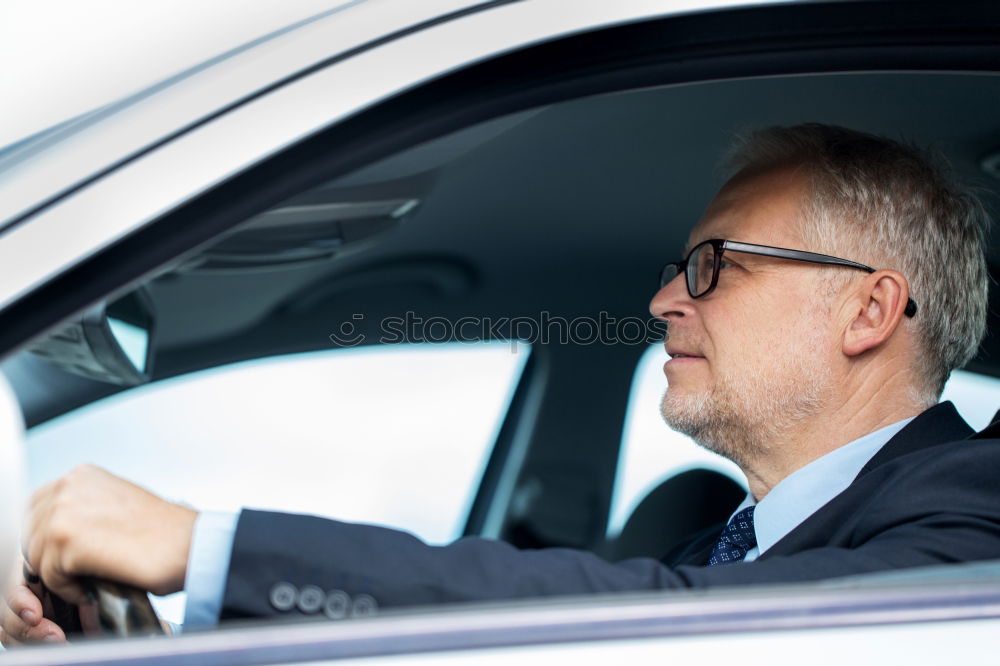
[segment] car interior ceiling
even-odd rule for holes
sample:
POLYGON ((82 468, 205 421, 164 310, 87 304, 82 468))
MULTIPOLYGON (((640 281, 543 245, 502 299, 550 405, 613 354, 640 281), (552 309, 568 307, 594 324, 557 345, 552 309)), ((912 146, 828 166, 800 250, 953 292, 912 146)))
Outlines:
MULTIPOLYGON (((983 168, 984 160, 1000 151, 1000 124, 994 111, 1000 95, 1000 77, 991 74, 886 72, 778 76, 667 86, 581 98, 490 120, 397 154, 300 195, 180 261, 147 283, 159 320, 154 378, 160 379, 219 364, 276 354, 332 348, 328 335, 357 312, 366 315, 360 331, 377 341, 379 319, 407 312, 456 320, 466 316, 537 318, 542 311, 569 319, 605 312, 614 318, 645 317, 659 266, 682 255, 688 231, 725 178, 717 161, 738 130, 805 122, 833 123, 933 147, 948 158, 961 178, 984 191, 992 213, 1000 212, 1000 177, 983 168), (385 203, 375 212, 358 213, 357 203, 385 203), (306 210, 320 211, 319 218, 295 217, 306 210), (368 223, 350 227, 359 216, 368 223)), ((520 480, 544 479, 543 496, 524 517, 512 516, 504 535, 522 545, 595 546, 605 520, 629 388, 642 345, 536 344, 534 369, 547 375, 542 407, 531 434, 532 451, 520 480)), ((24 353, 3 363, 31 426, 115 392, 119 388, 70 375, 24 353)), ((970 370, 1000 377, 1000 341, 990 334, 970 370)), ((989 258, 994 280, 1000 271, 1000 244, 995 235, 989 258)), ((997 295, 991 290, 990 331, 996 331, 997 295)), ((728 500, 711 511, 723 512, 728 500)))

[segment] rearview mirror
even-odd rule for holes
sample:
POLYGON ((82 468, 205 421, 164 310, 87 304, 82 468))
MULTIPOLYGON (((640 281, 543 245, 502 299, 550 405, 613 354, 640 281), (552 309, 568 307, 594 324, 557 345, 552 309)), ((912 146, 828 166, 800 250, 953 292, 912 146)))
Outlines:
POLYGON ((155 318, 150 298, 143 289, 139 289, 109 304, 101 303, 85 313, 82 317, 65 326, 29 348, 31 352, 64 370, 93 379, 124 386, 138 385, 149 381, 152 369, 155 318))

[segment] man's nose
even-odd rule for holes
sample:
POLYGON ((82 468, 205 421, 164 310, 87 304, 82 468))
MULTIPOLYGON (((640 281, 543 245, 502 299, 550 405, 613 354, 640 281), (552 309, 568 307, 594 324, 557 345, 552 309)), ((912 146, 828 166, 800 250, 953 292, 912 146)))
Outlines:
POLYGON ((671 318, 683 317, 693 313, 693 302, 688 293, 686 286, 683 272, 681 272, 655 293, 650 303, 649 310, 653 317, 669 322, 671 318))

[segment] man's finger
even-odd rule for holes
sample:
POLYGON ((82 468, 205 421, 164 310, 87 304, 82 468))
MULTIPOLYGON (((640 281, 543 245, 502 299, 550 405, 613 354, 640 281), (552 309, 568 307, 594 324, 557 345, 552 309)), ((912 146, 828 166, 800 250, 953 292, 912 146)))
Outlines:
POLYGON ((12 644, 20 644, 12 635, 11 632, 19 632, 23 630, 23 625, 15 623, 12 619, 14 617, 8 608, 4 607, 0 613, 0 644, 8 648, 12 644))
POLYGON ((66 575, 49 560, 45 560, 39 563, 39 570, 43 581, 49 593, 57 596, 68 604, 79 605, 89 603, 90 599, 85 590, 75 577, 66 575))
POLYGON ((3 647, 8 649, 22 645, 22 643, 13 638, 6 632, 0 627, 0 643, 3 647))
POLYGON ((30 641, 35 642, 39 641, 46 642, 61 643, 68 642, 65 633, 55 622, 48 619, 43 619, 38 626, 32 628, 29 632, 28 637, 30 641))
POLYGON ((49 619, 44 619, 36 626, 27 628, 27 630, 15 636, 12 632, 5 632, 8 638, 18 644, 32 644, 52 642, 57 643, 67 642, 65 634, 61 628, 49 619))
POLYGON ((65 642, 66 638, 62 629, 52 621, 46 618, 40 618, 33 624, 26 624, 17 613, 8 606, 4 608, 0 617, 0 629, 4 634, 3 645, 45 642, 65 642))
POLYGON ((52 514, 53 500, 51 493, 43 494, 40 489, 32 496, 28 511, 25 511, 21 534, 22 559, 25 563, 25 569, 35 574, 39 574, 38 562, 39 550, 48 535, 36 533, 36 526, 45 525, 52 514))
POLYGON ((41 621, 43 614, 41 602, 23 582, 10 586, 6 592, 5 601, 7 606, 11 613, 27 626, 35 626, 41 621))
POLYGON ((19 636, 23 636, 41 620, 41 612, 30 615, 24 612, 25 608, 20 600, 20 596, 12 591, 9 591, 6 596, 4 605, 0 613, 0 626, 4 631, 7 639, 17 640, 19 636), (21 616, 22 612, 32 621, 29 625, 21 616))
POLYGON ((15 638, 5 631, 5 639, 2 643, 5 647, 38 644, 49 643, 64 643, 68 642, 64 633, 60 627, 48 620, 44 620, 43 625, 34 628, 20 639, 15 638))
POLYGON ((25 529, 22 536, 22 546, 25 563, 25 577, 32 576, 44 583, 48 590, 71 604, 82 604, 88 601, 87 596, 75 577, 65 574, 60 561, 61 554, 55 551, 53 544, 60 543, 66 548, 65 539, 59 535, 52 519, 54 503, 52 497, 44 494, 45 486, 33 496, 32 507, 27 516, 25 529), (46 529, 35 529, 43 524, 46 529))

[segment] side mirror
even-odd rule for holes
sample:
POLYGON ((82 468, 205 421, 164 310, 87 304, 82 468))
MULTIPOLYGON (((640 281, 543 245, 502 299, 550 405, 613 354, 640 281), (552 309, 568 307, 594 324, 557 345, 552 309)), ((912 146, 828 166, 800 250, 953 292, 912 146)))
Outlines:
POLYGON ((24 426, 20 408, 12 390, 4 377, 0 374, 0 587, 5 584, 19 553, 19 535, 23 514, 25 478, 24 456, 23 452, 24 426))
POLYGON ((145 290, 139 289, 109 304, 102 303, 87 311, 83 316, 46 337, 29 348, 32 353, 67 371, 93 379, 124 386, 132 386, 148 382, 151 376, 155 321, 151 300, 145 290))

